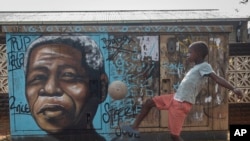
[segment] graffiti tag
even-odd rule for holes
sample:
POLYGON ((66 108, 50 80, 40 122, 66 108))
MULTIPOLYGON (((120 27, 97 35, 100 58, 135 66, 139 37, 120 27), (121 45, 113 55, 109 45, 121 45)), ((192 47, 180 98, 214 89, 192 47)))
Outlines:
POLYGON ((16 98, 13 96, 12 95, 9 99, 10 106, 10 110, 14 110, 14 113, 17 114, 30 114, 30 110, 28 104, 24 104, 21 102, 18 104, 16 104, 16 98))

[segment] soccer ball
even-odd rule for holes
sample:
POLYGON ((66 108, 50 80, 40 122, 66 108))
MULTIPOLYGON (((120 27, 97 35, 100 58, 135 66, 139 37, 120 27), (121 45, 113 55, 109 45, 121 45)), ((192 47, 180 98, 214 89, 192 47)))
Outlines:
POLYGON ((118 81, 114 81, 109 85, 108 90, 108 92, 111 98, 115 99, 113 100, 118 100, 122 99, 126 96, 128 89, 127 91, 127 87, 125 83, 121 81, 117 80, 118 81))

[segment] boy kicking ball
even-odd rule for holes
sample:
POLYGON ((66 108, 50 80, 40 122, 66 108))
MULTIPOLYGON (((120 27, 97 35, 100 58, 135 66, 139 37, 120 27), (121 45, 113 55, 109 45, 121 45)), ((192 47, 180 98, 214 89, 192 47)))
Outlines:
POLYGON ((177 89, 176 93, 172 94, 156 96, 152 97, 154 98, 149 99, 142 105, 142 109, 140 114, 136 118, 132 126, 122 126, 122 130, 127 132, 132 133, 138 136, 139 134, 138 128, 141 122, 147 115, 152 107, 155 107, 160 110, 168 110, 168 123, 171 136, 173 141, 184 141, 180 136, 181 131, 186 117, 195 103, 196 98, 200 91, 202 87, 203 81, 205 77, 209 77, 217 83, 222 86, 232 91, 237 95, 240 100, 243 96, 242 91, 232 85, 227 81, 223 78, 217 75, 213 70, 210 64, 205 61, 205 57, 209 54, 207 43, 200 41, 192 43, 189 47, 187 59, 191 63, 195 63, 194 67, 190 69, 181 82, 178 89, 177 89))

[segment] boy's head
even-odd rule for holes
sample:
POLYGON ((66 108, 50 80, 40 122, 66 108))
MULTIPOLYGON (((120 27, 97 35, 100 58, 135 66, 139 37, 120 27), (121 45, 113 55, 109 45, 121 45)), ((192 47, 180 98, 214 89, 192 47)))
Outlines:
POLYGON ((195 52, 198 57, 201 57, 201 59, 206 59, 204 58, 208 55, 209 49, 208 51, 208 46, 205 42, 201 41, 196 41, 198 42, 192 42, 194 43, 190 44, 189 48, 192 48, 194 52, 195 52))

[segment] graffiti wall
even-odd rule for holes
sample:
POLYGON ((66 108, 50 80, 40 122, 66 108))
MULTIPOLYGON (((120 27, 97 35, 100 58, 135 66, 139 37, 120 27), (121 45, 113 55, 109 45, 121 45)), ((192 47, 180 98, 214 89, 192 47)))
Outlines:
POLYGON ((26 134, 44 134, 45 132, 52 133, 66 132, 68 130, 88 129, 93 128, 92 122, 94 119, 94 115, 96 115, 95 128, 101 129, 101 109, 98 109, 98 105, 105 100, 107 94, 105 88, 108 84, 108 77, 106 73, 109 69, 107 64, 103 61, 108 52, 103 49, 104 44, 100 40, 106 36, 103 35, 55 36, 27 35, 23 34, 7 34, 7 53, 9 80, 11 131, 13 135, 26 134))
MULTIPOLYGON (((7 50, 9 81, 10 101, 11 131, 13 135, 39 134, 68 132, 77 130, 94 129, 101 133, 117 132, 121 124, 130 124, 138 113, 144 100, 159 93, 159 53, 158 36, 138 36, 116 35, 97 34, 81 35, 51 35, 45 36, 37 34, 33 35, 19 34, 7 34, 7 50)), ((160 123, 150 123, 152 126, 160 123)))
MULTIPOLYGON (((196 34, 146 35, 131 33, 110 34, 106 33, 72 34, 49 34, 49 35, 34 33, 19 34, 15 33, 8 33, 6 37, 8 69, 9 93, 11 132, 12 135, 53 135, 56 137, 61 134, 65 134, 80 133, 85 138, 101 140, 111 140, 114 136, 119 137, 124 134, 120 128, 123 125, 131 125, 141 110, 142 104, 149 98, 158 95, 174 93, 186 73, 192 65, 186 63, 186 56, 190 43, 200 40, 207 42, 209 45, 209 52, 218 56, 220 60, 212 55, 207 58, 208 62, 218 61, 212 64, 216 72, 224 76, 225 72, 224 66, 217 65, 225 61, 226 54, 225 49, 227 41, 227 36, 221 35, 196 34)), ((225 90, 216 85, 215 89, 208 80, 197 99, 197 103, 194 106, 185 123, 185 127, 198 127, 195 129, 211 129, 211 118, 216 117, 226 123, 228 118, 224 113, 220 113, 221 109, 226 108, 220 105, 226 105, 225 98, 225 90), (212 99, 214 93, 220 93, 218 99, 212 99), (217 111, 212 109, 217 107, 217 111)), ((151 131, 168 131, 167 112, 158 110, 154 107, 140 126, 140 131, 144 132, 151 131)))

